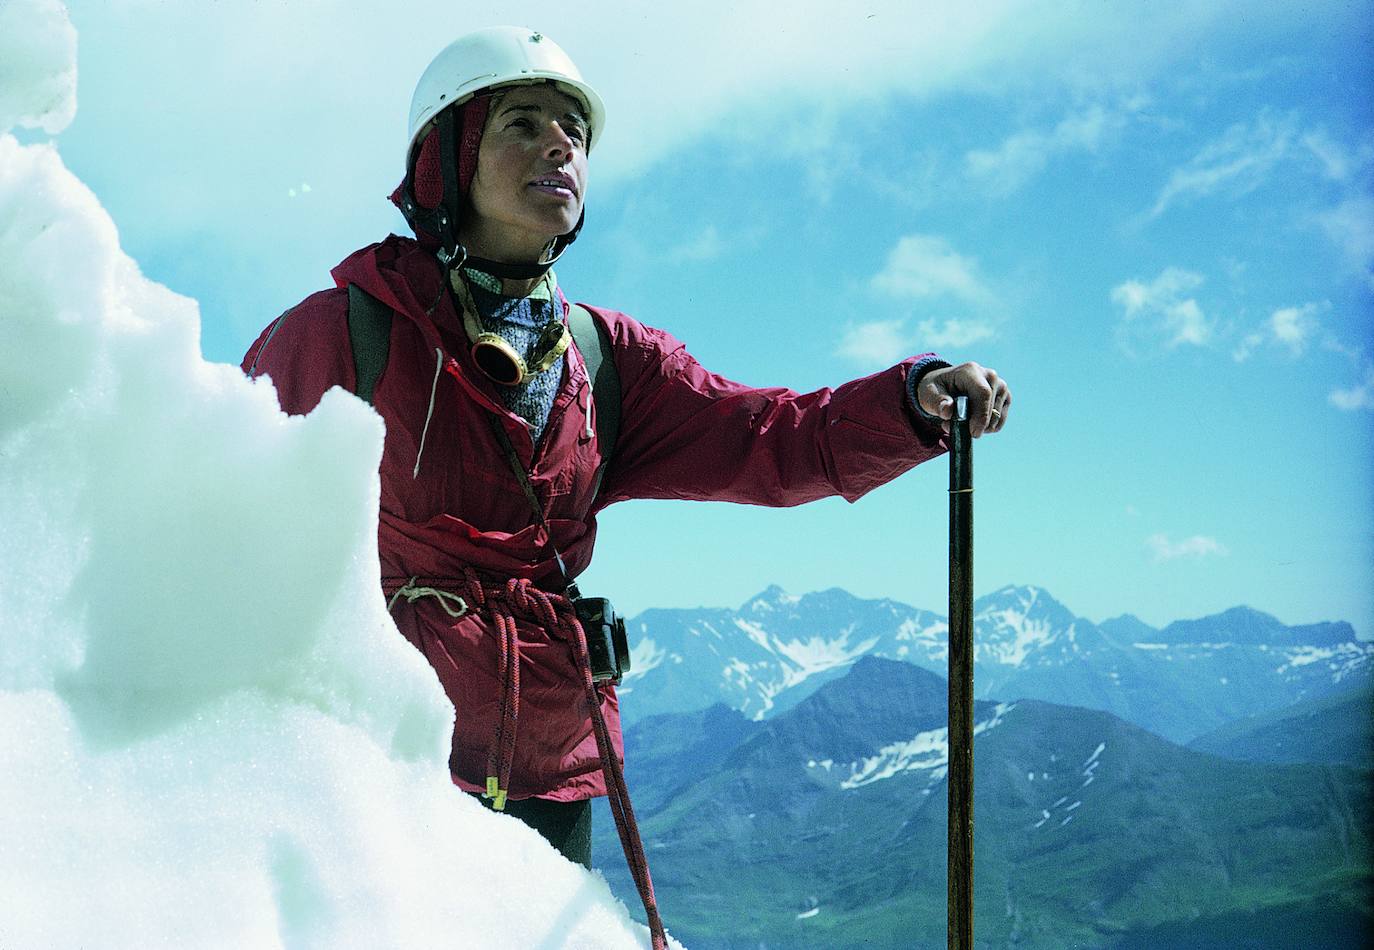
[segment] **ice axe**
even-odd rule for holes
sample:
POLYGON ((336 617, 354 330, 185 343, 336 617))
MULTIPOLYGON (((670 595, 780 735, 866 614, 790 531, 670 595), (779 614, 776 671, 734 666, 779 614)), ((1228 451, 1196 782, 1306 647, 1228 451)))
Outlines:
POLYGON ((972 455, 967 396, 957 398, 950 433, 949 542, 948 760, 947 783, 948 794, 947 867, 948 924, 947 929, 948 950, 973 950, 973 623, 972 618, 973 556, 972 455))

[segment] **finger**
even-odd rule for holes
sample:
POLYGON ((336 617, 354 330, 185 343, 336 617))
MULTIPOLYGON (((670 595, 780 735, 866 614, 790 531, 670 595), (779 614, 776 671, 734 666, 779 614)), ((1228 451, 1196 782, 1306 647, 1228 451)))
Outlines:
POLYGON ((971 435, 975 438, 980 437, 984 432, 988 431, 994 420, 994 389, 983 379, 979 378, 974 381, 972 387, 973 391, 970 395, 970 421, 971 435))
POLYGON ((993 418, 992 431, 1000 432, 1005 425, 1009 414, 1011 399, 1010 391, 1005 382, 999 381, 994 393, 993 404, 993 418))
POLYGON ((1001 408, 994 410, 993 422, 990 431, 995 432, 1000 432, 1005 425, 1007 421, 1009 410, 1004 404, 1001 408))

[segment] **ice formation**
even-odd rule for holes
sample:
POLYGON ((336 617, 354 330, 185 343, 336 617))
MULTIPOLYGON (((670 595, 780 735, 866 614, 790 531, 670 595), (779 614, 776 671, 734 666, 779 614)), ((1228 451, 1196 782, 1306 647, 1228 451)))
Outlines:
POLYGON ((332 392, 308 418, 283 416, 268 381, 249 382, 233 366, 208 364, 200 358, 198 306, 143 277, 94 194, 66 169, 54 144, 22 145, 9 130, 22 126, 56 136, 75 114, 76 36, 63 7, 54 0, 9 0, 0 6, 0 722, 0 947, 638 947, 648 938, 598 877, 568 863, 519 822, 487 812, 450 785, 446 762, 452 712, 427 665, 392 627, 374 579, 381 420, 346 392, 332 392))

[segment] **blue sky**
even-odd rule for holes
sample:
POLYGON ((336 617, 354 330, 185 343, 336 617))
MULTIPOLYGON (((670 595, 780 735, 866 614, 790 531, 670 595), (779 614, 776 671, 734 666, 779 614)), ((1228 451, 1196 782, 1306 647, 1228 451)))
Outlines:
MULTIPOLYGON (((587 226, 558 273, 570 295, 672 330, 710 369, 746 382, 806 389, 839 383, 926 348, 995 367, 1012 381, 1016 404, 1009 429, 976 445, 977 591, 1032 582, 1092 620, 1129 612, 1157 625, 1246 603, 1292 623, 1344 618, 1374 637, 1374 132, 1371 3, 1285 5, 1073 3, 820 3, 723 5, 661 10, 633 5, 558 4, 408 4, 401 20, 383 4, 326 0, 315 3, 73 3, 79 67, 77 120, 57 140, 64 158, 113 214, 126 249, 150 276, 200 301, 205 357, 234 363, 262 326, 311 291, 329 285, 328 268, 354 249, 405 225, 384 199, 401 174, 409 93, 424 64, 452 37, 472 27, 512 21, 544 30, 568 50, 608 104, 608 130, 592 157, 587 226)), ((771 582, 799 592, 833 586, 941 610, 945 597, 946 465, 938 460, 852 505, 835 500, 786 511, 678 503, 622 504, 603 515, 598 555, 585 583, 633 612, 652 606, 736 605, 771 582)))

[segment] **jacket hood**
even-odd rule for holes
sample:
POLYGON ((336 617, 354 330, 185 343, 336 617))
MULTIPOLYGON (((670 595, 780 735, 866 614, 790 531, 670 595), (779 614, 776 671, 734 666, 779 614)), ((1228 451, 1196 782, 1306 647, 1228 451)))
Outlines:
POLYGON ((416 240, 391 234, 382 242, 366 246, 352 253, 330 271, 337 287, 345 288, 352 283, 428 331, 426 336, 433 332, 433 323, 429 316, 443 297, 442 268, 432 250, 416 240))

